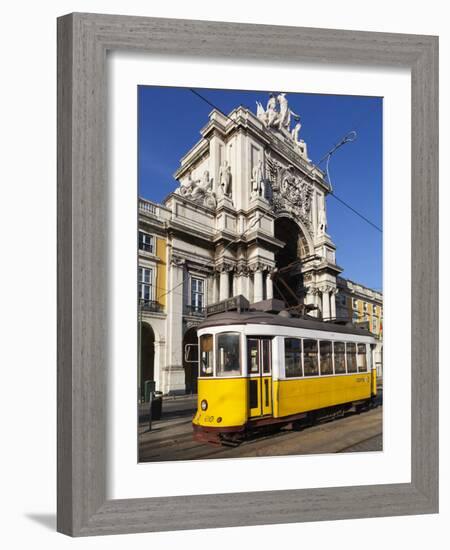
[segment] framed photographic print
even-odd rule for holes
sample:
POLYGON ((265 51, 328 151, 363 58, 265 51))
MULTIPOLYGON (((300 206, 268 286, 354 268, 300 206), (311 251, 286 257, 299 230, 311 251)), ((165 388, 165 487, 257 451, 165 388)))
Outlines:
POLYGON ((263 524, 438 512, 437 332, 437 37, 71 13, 58 20, 58 308, 58 530, 74 536, 263 524))

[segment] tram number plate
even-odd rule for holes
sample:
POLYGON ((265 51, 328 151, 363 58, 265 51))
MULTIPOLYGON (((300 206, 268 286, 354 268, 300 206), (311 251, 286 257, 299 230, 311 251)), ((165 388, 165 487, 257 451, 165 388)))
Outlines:
POLYGON ((210 422, 210 423, 214 422, 214 416, 205 416, 204 418, 204 422, 210 422))
POLYGON ((367 376, 363 376, 365 377, 360 377, 356 378, 356 382, 358 383, 359 382, 365 383, 369 382, 369 377, 367 376))

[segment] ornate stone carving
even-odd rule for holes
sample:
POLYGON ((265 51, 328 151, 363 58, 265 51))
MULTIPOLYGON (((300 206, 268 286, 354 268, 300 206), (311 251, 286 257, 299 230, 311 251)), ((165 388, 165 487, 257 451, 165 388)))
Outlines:
POLYGON ((262 160, 259 160, 253 168, 252 171, 252 178, 251 182, 252 184, 252 188, 251 197, 253 198, 261 196, 265 198, 265 185, 264 180, 263 165, 262 160))
POLYGON ((307 229, 311 229, 311 221, 310 216, 313 192, 313 187, 312 183, 296 174, 292 166, 283 169, 279 163, 268 157, 267 160, 269 179, 271 186, 271 197, 270 201, 274 212, 277 213, 286 212, 292 215, 294 218, 303 222, 307 229))
POLYGON ((240 276, 248 276, 249 272, 249 269, 247 265, 243 264, 239 264, 236 268, 236 274, 240 276))
POLYGON ((322 198, 318 213, 318 225, 317 232, 318 230, 318 235, 323 235, 326 233, 327 225, 326 211, 325 209, 324 198, 322 198))
POLYGON ((317 289, 322 293, 334 293, 335 291, 335 287, 331 285, 322 285, 317 289))
POLYGON ((192 178, 192 173, 189 174, 187 180, 181 183, 176 192, 182 196, 190 199, 197 203, 210 208, 215 208, 217 204, 216 196, 213 190, 213 179, 209 177, 209 172, 206 170, 201 178, 194 180, 192 178))
POLYGON ((232 179, 231 168, 226 160, 222 164, 219 172, 220 188, 223 196, 227 197, 232 198, 232 179))
POLYGON ((269 99, 265 110, 260 102, 256 102, 257 108, 257 116, 263 123, 266 127, 277 129, 283 133, 290 135, 291 129, 290 131, 291 117, 299 121, 299 116, 290 109, 286 95, 286 93, 281 92, 276 97, 274 93, 269 94, 269 99))
POLYGON ((216 265, 215 270, 220 273, 226 272, 230 272, 234 270, 234 265, 231 263, 227 262, 223 262, 216 265))
POLYGON ((178 256, 176 256, 172 255, 170 259, 170 265, 172 266, 181 268, 182 267, 185 265, 186 261, 185 259, 178 256))
POLYGON ((305 141, 299 138, 299 134, 301 127, 300 118, 289 106, 285 93, 279 93, 278 95, 271 93, 265 110, 259 101, 256 102, 257 108, 256 114, 258 119, 269 129, 280 133, 289 140, 294 151, 302 157, 307 160, 307 149, 305 141), (293 118, 296 122, 294 126, 291 130, 291 122, 293 118))
POLYGON ((274 270, 273 266, 270 265, 260 261, 257 261, 248 266, 249 271, 253 272, 254 273, 258 271, 266 272, 270 272, 270 273, 274 270))

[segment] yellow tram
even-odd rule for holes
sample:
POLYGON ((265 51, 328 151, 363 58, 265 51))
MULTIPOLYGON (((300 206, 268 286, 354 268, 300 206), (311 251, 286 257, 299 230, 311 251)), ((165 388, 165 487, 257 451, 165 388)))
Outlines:
POLYGON ((277 314, 258 311, 237 312, 232 311, 217 314, 207 319, 198 326, 199 349, 198 408, 193 420, 194 439, 214 443, 239 443, 249 431, 257 429, 271 429, 291 424, 294 429, 323 417, 336 416, 353 407, 362 409, 373 405, 376 394, 376 371, 373 356, 376 340, 367 330, 309 319, 291 317, 286 311, 277 314))

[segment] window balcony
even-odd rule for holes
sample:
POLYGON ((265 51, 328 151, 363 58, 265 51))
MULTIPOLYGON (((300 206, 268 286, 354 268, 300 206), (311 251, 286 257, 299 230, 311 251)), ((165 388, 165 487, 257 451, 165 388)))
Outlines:
POLYGON ((163 313, 164 309, 162 305, 157 301, 153 300, 148 300, 140 299, 139 301, 139 305, 140 311, 145 312, 152 312, 163 313))
POLYGON ((198 317, 203 318, 206 316, 206 309, 207 308, 198 306, 192 305, 185 305, 184 308, 184 314, 186 315, 198 317))

